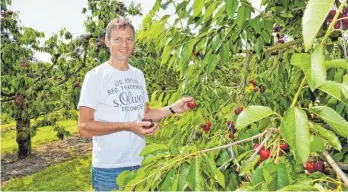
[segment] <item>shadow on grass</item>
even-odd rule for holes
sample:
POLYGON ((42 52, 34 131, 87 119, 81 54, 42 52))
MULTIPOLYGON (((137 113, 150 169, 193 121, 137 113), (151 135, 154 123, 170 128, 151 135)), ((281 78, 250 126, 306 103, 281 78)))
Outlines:
POLYGON ((1 191, 65 191, 92 191, 91 178, 91 153, 86 157, 78 157, 75 159, 49 167, 32 175, 21 178, 15 178, 10 180, 6 185, 2 186, 1 191))

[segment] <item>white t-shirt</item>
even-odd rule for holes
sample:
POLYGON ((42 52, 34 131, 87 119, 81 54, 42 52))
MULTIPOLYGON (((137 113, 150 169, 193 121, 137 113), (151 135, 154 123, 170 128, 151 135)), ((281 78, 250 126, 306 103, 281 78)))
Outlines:
MULTIPOLYGON (((128 71, 121 71, 113 67, 106 62, 87 72, 82 87, 78 107, 83 106, 95 109, 93 118, 97 121, 108 122, 125 122, 140 121, 144 116, 145 103, 149 101, 146 88, 146 84, 143 72, 136 68, 130 65, 128 71)), ((144 136, 138 135, 129 131, 120 131, 106 135, 93 137, 92 166, 100 168, 115 168, 139 165, 143 158, 139 154, 146 145, 144 136)))

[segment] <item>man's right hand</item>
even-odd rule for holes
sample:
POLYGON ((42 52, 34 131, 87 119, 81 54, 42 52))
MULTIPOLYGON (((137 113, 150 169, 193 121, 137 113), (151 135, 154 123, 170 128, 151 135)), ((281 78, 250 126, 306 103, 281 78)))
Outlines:
POLYGON ((134 122, 133 126, 132 126, 130 131, 131 131, 138 134, 146 136, 153 135, 159 128, 160 127, 156 124, 158 123, 154 123, 154 126, 153 126, 149 128, 144 128, 151 126, 152 122, 148 121, 142 121, 140 122, 134 122))

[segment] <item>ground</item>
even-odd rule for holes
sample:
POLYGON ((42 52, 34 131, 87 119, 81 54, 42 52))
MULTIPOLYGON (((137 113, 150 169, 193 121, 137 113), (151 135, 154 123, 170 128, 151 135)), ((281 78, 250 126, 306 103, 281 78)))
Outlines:
POLYGON ((60 163, 65 161, 70 160, 77 156, 84 156, 88 155, 92 148, 92 142, 91 138, 81 138, 76 135, 74 135, 62 141, 61 140, 48 143, 32 150, 32 155, 24 160, 19 160, 16 153, 9 154, 1 156, 1 185, 6 184, 10 178, 15 177, 21 177, 32 174, 36 172, 44 169, 52 165, 60 163))

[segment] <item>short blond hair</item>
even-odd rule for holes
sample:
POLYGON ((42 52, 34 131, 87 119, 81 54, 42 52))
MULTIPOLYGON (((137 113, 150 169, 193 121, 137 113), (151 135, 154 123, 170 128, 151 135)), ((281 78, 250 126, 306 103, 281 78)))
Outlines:
POLYGON ((106 36, 110 41, 111 35, 112 30, 117 29, 124 29, 128 26, 132 29, 133 35, 134 38, 135 36, 135 31, 134 26, 133 26, 128 18, 120 17, 118 17, 110 21, 106 28, 106 36))

